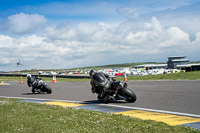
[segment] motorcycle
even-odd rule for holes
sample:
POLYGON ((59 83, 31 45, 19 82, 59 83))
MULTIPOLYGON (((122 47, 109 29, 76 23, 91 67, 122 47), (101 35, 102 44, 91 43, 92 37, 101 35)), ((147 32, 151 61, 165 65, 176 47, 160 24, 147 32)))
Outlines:
POLYGON ((128 87, 127 89, 128 85, 129 84, 125 83, 124 84, 119 81, 117 81, 113 78, 109 77, 110 76, 103 74, 105 73, 96 72, 98 73, 94 73, 91 77, 91 81, 90 82, 92 86, 91 91, 93 92, 91 93, 96 93, 98 94, 97 99, 100 101, 104 101, 106 102, 114 100, 124 100, 130 103, 131 103, 135 102, 137 98, 135 93, 131 90, 128 87), (104 97, 102 99, 101 94, 104 90, 106 92, 104 97), (107 97, 107 100, 105 100, 105 97, 107 97))
POLYGON ((52 89, 40 78, 36 78, 29 76, 27 76, 28 80, 27 81, 28 86, 31 87, 32 87, 32 93, 40 93, 38 94, 42 93, 46 93, 45 92, 48 94, 51 94, 52 93, 52 89))

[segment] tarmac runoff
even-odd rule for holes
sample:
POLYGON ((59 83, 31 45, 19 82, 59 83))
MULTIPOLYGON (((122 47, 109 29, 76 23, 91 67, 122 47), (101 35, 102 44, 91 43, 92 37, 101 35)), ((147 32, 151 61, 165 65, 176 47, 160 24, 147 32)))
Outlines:
MULTIPOLYGON (((172 126, 186 126, 199 129, 200 131, 200 115, 189 114, 183 113, 166 111, 162 110, 158 110, 142 108, 132 107, 125 106, 121 106, 110 104, 103 104, 99 102, 92 102, 72 101, 63 100, 47 99, 40 99, 32 98, 14 97, 6 97, 8 98, 17 98, 24 102, 28 102, 39 103, 44 104, 61 106, 65 108, 66 107, 71 107, 79 109, 85 109, 94 111, 98 111, 108 113, 117 114, 121 114, 123 115, 141 119, 144 120, 152 120, 165 123, 172 126)), ((0 97, 4 97, 6 96, 0 96, 0 97)))

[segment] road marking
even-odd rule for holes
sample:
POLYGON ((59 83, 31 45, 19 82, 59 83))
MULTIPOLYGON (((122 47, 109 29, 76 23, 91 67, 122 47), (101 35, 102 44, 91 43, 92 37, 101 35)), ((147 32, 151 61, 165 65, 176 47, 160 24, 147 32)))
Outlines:
MULTIPOLYGON (((200 118, 200 115, 192 114, 184 113, 176 112, 161 110, 151 109, 143 108, 135 107, 125 106, 110 104, 99 104, 97 105, 103 106, 107 106, 116 107, 128 109, 135 110, 140 110, 154 112, 164 113, 177 115, 186 116, 200 118)), ((47 99, 35 98, 19 97, 2 96, 1 96, 0 97, 12 98, 23 99, 39 100, 42 100, 40 101, 44 100, 55 101, 59 101, 73 103, 88 104, 87 102, 81 101, 75 101, 65 100, 51 99, 47 99)), ((90 103, 91 105, 91 102, 90 103)))
POLYGON ((154 112, 163 113, 177 115, 185 116, 192 117, 200 118, 200 115, 192 114, 184 113, 169 111, 161 110, 151 109, 143 108, 135 107, 123 106, 119 105, 107 104, 98 104, 101 105, 105 106, 118 107, 125 108, 135 110, 140 110, 154 112))
POLYGON ((9 83, 5 83, 1 82, 0 85, 11 85, 9 83))
POLYGON ((177 126, 175 125, 180 125, 188 123, 200 122, 200 118, 194 118, 185 116, 181 116, 169 114, 153 112, 138 110, 130 110, 132 111, 128 111, 113 113, 114 114, 121 114, 127 116, 131 116, 137 118, 139 118, 143 120, 153 120, 166 123, 170 125, 177 126))
POLYGON ((55 101, 51 101, 49 102, 44 102, 44 104, 52 105, 56 105, 64 107, 74 107, 86 105, 84 104, 75 103, 67 102, 55 101))

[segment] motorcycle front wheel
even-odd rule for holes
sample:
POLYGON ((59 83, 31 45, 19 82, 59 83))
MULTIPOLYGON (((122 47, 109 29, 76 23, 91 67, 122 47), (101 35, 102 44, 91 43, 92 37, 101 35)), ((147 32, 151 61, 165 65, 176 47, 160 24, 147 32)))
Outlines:
POLYGON ((135 102, 137 98, 135 93, 131 90, 127 88, 123 87, 119 90, 119 94, 125 97, 125 100, 130 103, 131 103, 135 102))
POLYGON ((44 85, 44 90, 48 93, 46 94, 51 94, 52 93, 52 89, 47 85, 44 85))

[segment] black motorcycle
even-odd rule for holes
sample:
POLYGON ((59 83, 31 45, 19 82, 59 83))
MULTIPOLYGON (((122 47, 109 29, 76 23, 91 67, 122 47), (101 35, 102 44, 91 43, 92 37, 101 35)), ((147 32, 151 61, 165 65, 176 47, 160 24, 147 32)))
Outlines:
POLYGON ((126 101, 131 103, 135 102, 137 98, 134 92, 128 88, 126 87, 128 86, 127 83, 122 84, 120 81, 117 81, 113 78, 112 78, 105 74, 100 72, 96 72, 91 76, 91 80, 90 82, 92 86, 91 92, 99 94, 98 95, 97 97, 99 101, 100 101, 104 100, 106 102, 113 100, 126 100, 126 101), (106 94, 104 96, 102 99, 101 95, 102 91, 103 92, 106 94), (104 97, 107 97, 106 100, 106 101, 104 97))
POLYGON ((47 92, 45 93, 50 94, 52 93, 52 89, 40 78, 30 77, 32 76, 27 76, 27 83, 29 87, 32 87, 32 93, 40 93, 38 94, 43 93, 47 92))

